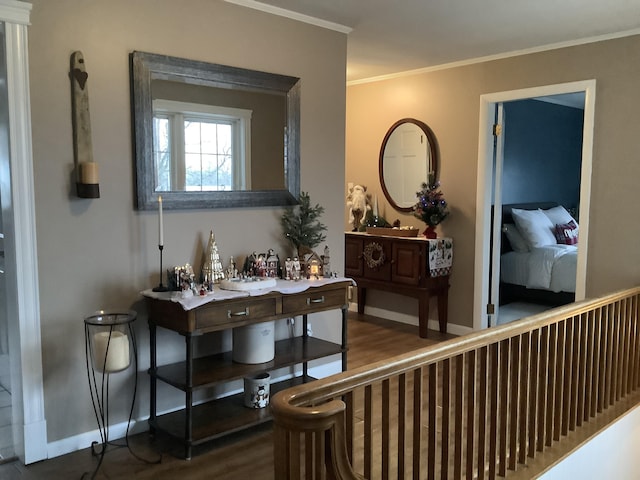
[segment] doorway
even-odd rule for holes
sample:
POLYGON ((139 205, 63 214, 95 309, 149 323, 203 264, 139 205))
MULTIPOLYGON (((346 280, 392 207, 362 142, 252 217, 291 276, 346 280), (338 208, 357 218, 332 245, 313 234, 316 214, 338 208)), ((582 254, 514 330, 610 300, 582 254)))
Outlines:
POLYGON ((580 178, 580 212, 578 221, 580 225, 580 247, 578 251, 577 263, 575 300, 579 300, 585 297, 589 206, 595 97, 595 80, 590 80, 490 94, 481 96, 477 196, 474 295, 474 330, 486 328, 495 320, 494 315, 489 307, 491 284, 496 285, 497 271, 491 283, 492 236, 500 234, 500 228, 493 225, 492 216, 492 204, 501 205, 500 194, 494 200, 494 185, 496 180, 501 181, 501 163, 494 162, 496 152, 500 155, 500 142, 494 143, 494 125, 496 121, 496 112, 502 103, 520 100, 581 92, 584 96, 584 114, 581 173, 580 178))

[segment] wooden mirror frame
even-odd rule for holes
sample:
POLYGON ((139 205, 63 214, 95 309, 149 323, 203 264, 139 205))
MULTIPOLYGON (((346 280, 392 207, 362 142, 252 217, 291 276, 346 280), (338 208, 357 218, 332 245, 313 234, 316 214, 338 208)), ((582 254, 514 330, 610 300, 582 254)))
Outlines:
POLYGON ((158 209, 158 195, 162 196, 164 209, 189 209, 284 206, 297 204, 300 190, 300 78, 293 77, 155 54, 134 51, 130 56, 134 148, 136 183, 136 210, 158 209), (284 167, 284 189, 213 192, 155 191, 153 160, 153 119, 151 81, 156 79, 233 89, 282 94, 286 101, 286 134, 283 159, 284 167))
MULTIPOLYGON (((437 181, 439 177, 439 164, 438 151, 435 136, 432 130, 422 121, 412 118, 403 118, 392 125, 386 133, 381 146, 379 157, 379 176, 381 187, 386 199, 394 209, 403 212, 412 212, 413 206, 405 207, 399 206, 388 190, 384 180, 384 155, 388 140, 397 127, 406 123, 412 123, 419 127, 425 134, 429 144, 429 150, 431 158, 431 170, 433 173, 434 181, 437 181)), ((427 164, 427 176, 423 179, 416 182, 416 193, 419 189, 422 182, 428 182, 429 166, 427 164)))

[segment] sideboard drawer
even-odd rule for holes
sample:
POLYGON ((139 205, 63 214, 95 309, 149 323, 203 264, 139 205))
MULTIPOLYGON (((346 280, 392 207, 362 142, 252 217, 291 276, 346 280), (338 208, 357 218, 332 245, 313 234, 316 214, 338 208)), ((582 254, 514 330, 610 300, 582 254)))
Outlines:
POLYGON ((236 320, 249 320, 262 319, 273 316, 277 314, 277 300, 275 297, 250 300, 252 299, 244 299, 234 302, 226 302, 223 304, 217 304, 214 302, 196 310, 195 325, 196 329, 204 329, 210 327, 227 324, 236 320))
POLYGON ((345 292, 345 288, 318 291, 314 291, 313 287, 304 292, 299 294, 284 295, 282 298, 283 304, 283 314, 299 315, 311 311, 316 311, 328 309, 340 308, 346 304, 345 292))

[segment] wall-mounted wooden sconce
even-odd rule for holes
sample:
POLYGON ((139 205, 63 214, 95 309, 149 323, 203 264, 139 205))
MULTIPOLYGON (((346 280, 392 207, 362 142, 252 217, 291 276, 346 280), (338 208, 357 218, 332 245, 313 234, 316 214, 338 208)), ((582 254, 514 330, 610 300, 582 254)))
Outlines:
POLYGON ((100 198, 98 164, 93 161, 92 142, 89 108, 89 101, 87 81, 88 77, 86 70, 83 55, 79 50, 71 55, 71 69, 70 73, 72 88, 72 105, 74 149, 77 196, 83 198, 100 198))

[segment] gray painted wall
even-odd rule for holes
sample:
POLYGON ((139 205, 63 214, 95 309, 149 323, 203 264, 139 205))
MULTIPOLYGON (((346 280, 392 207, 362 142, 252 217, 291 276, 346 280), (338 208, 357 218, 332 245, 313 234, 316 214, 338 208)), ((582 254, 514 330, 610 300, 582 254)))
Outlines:
MULTIPOLYGON (((140 352, 138 401, 133 417, 144 418, 148 415, 148 337, 145 308, 139 292, 158 284, 157 213, 135 211, 130 106, 129 53, 137 50, 301 77, 301 188, 326 209, 323 219, 329 230, 327 240, 336 267, 343 264, 342 242, 344 170, 346 35, 219 1, 203 0, 121 0, 99 1, 69 0, 34 0, 29 33, 29 45, 39 271, 45 408, 50 443, 96 429, 85 369, 83 317, 100 308, 132 308, 140 312, 136 325, 140 352), (70 54, 78 49, 83 52, 87 71, 94 158, 99 163, 101 198, 92 201, 75 197, 72 174, 73 160, 69 66, 70 54)), ((274 248, 279 252, 289 251, 279 227, 280 208, 239 209, 231 206, 223 210, 165 211, 164 265, 182 265, 187 262, 199 268, 209 231, 213 228, 224 265, 232 255, 239 259, 251 252, 274 248)), ((111 377, 112 422, 125 422, 130 404, 132 369, 111 377)), ((330 312, 312 316, 315 335, 339 341, 339 312, 330 312)), ((163 363, 181 358, 184 350, 184 338, 161 331, 159 355, 163 363)), ((178 408, 183 398, 173 387, 162 387, 159 409, 178 408)), ((210 346, 200 345, 199 350, 229 348, 230 335, 214 335, 210 346)))

